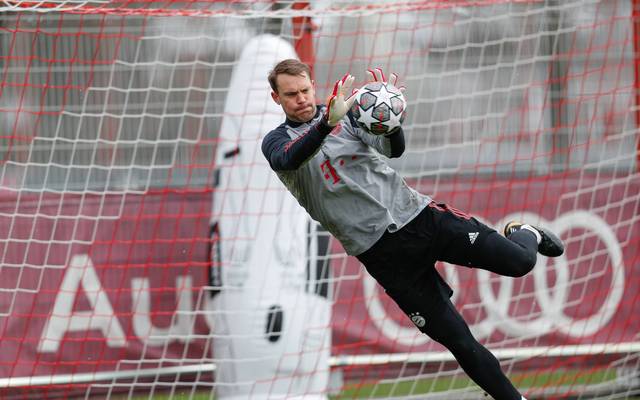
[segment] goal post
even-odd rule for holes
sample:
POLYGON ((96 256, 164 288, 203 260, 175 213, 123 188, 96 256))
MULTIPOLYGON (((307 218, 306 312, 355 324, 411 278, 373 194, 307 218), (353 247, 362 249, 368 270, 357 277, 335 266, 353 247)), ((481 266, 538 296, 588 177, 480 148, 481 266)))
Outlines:
POLYGON ((548 226, 566 241, 566 255, 553 260, 540 257, 533 272, 521 279, 504 278, 481 270, 439 263, 438 269, 455 291, 452 299, 476 337, 500 359, 503 369, 529 398, 634 398, 640 395, 640 347, 639 332, 640 276, 640 0, 324 1, 0 1, 0 350, 0 398, 152 398, 159 395, 192 398, 476 398, 480 392, 458 367, 450 353, 418 331, 359 264, 300 208, 269 168, 259 148, 263 136, 285 119, 271 98, 266 76, 278 59, 296 57, 311 64, 318 101, 322 102, 337 79, 350 71, 363 86, 367 67, 398 73, 408 101, 404 156, 388 161, 415 189, 471 214, 498 230, 511 218, 548 226))

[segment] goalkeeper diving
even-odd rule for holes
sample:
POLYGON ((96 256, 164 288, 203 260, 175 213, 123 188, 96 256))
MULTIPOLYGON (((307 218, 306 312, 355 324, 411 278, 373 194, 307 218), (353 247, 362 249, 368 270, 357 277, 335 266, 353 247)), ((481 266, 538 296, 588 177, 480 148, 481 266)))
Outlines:
MULTIPOLYGON (((547 229, 513 221, 505 225, 502 235, 465 213, 418 192, 409 186, 399 174, 391 168, 379 154, 392 158, 400 157, 406 148, 402 126, 385 135, 373 135, 359 128, 350 110, 355 98, 351 88, 354 78, 348 74, 336 82, 325 106, 316 104, 315 90, 309 66, 297 60, 287 59, 278 63, 268 75, 273 100, 281 106, 286 116, 286 121, 267 134, 262 143, 262 150, 271 167, 287 188, 312 217, 341 242, 346 252, 359 260, 417 327, 421 331, 447 348, 470 378, 492 397, 499 400, 520 400, 524 398, 504 374, 497 359, 474 338, 467 324, 451 302, 452 290, 434 267, 437 261, 490 271, 503 276, 521 277, 530 272, 536 264, 537 253, 550 257, 557 257, 565 251, 560 239, 547 229)), ((371 81, 386 82, 386 77, 380 69, 368 70, 371 81)))

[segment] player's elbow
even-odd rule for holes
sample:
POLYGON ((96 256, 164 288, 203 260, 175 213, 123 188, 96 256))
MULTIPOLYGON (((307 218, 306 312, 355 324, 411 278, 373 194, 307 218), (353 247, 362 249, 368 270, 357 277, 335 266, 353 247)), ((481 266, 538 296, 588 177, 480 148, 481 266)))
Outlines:
POLYGON ((303 160, 293 157, 287 157, 280 155, 276 154, 269 158, 268 159, 269 163, 271 167, 274 171, 293 171, 298 169, 308 160, 303 160))
POLYGON ((294 164, 296 165, 290 164, 282 164, 284 165, 279 165, 275 167, 272 167, 273 170, 277 172, 295 171, 296 170, 300 168, 300 165, 294 164))

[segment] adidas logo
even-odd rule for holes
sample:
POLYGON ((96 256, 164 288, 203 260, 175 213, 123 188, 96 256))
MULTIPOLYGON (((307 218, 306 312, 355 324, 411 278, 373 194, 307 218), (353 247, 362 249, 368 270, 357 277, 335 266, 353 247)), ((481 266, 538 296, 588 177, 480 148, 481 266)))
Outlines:
POLYGON ((472 243, 473 245, 475 241, 479 235, 479 232, 471 232, 469 233, 468 234, 471 245, 472 243))

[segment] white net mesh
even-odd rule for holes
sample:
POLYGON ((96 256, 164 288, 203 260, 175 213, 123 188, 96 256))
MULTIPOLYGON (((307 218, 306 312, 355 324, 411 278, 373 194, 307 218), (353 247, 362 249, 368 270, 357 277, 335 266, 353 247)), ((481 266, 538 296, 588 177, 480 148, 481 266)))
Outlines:
POLYGON ((396 72, 405 86, 409 112, 404 123, 407 152, 389 163, 415 188, 476 216, 498 230, 510 218, 551 227, 566 241, 567 255, 553 261, 542 258, 530 276, 515 280, 452 265, 438 266, 455 291, 453 300, 478 339, 500 358, 503 368, 528 397, 631 398, 638 395, 638 323, 640 179, 638 172, 637 4, 633 1, 466 1, 293 2, 147 1, 99 2, 0 2, 0 129, 0 238, 0 346, 0 390, 3 398, 60 397, 148 398, 181 395, 188 398, 362 397, 477 398, 481 392, 460 370, 450 354, 416 329, 353 258, 348 258, 338 243, 309 220, 270 172, 258 144, 284 117, 270 98, 266 74, 278 59, 297 56, 312 64, 318 97, 322 100, 335 80, 350 71, 363 85, 367 67, 396 72))

